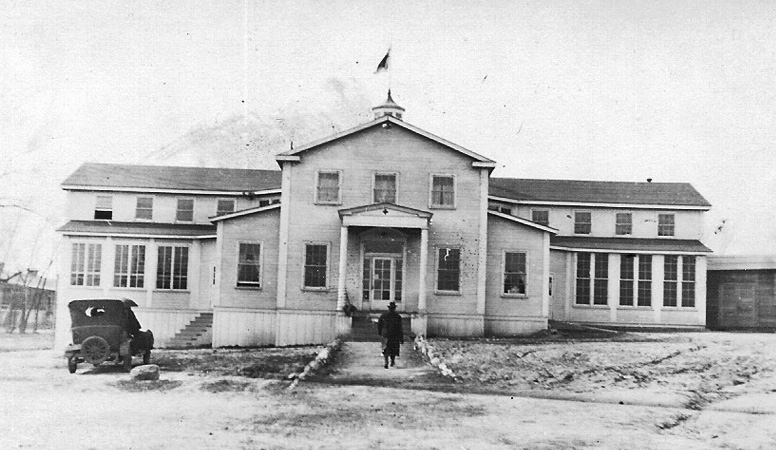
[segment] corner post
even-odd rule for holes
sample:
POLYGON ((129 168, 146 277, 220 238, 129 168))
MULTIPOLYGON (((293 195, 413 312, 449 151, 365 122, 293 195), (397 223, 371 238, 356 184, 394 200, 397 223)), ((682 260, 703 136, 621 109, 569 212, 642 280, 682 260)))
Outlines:
POLYGON ((413 317, 412 322, 412 331, 417 335, 425 336, 427 332, 427 315, 426 293, 427 285, 426 280, 427 276, 428 256, 428 228, 422 228, 421 233, 419 271, 418 309, 418 315, 417 319, 413 317))

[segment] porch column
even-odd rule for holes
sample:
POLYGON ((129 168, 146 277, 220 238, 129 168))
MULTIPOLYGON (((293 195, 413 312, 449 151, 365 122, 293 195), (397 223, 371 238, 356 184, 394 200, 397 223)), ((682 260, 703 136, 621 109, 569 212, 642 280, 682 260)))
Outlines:
POLYGON ((428 261, 428 228, 422 228, 421 233, 419 269, 418 304, 418 316, 411 319, 411 327, 414 334, 421 336, 427 335, 427 318, 426 291, 427 287, 426 280, 428 261))
POLYGON ((342 312, 346 302, 346 282, 347 260, 348 238, 348 227, 343 225, 341 228, 340 239, 339 262, 338 282, 337 301, 337 311, 342 312))

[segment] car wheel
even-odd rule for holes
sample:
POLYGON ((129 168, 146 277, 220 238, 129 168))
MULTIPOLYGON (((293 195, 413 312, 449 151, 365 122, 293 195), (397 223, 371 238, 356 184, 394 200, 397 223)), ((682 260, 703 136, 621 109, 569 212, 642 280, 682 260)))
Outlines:
POLYGON ((73 374, 76 372, 77 368, 77 361, 75 356, 71 356, 69 357, 68 358, 68 367, 69 373, 73 374))
POLYGON ((143 364, 148 365, 146 364, 150 364, 151 356, 151 351, 147 349, 143 356, 143 364))
POLYGON ((110 347, 107 341, 103 338, 99 336, 91 336, 83 341, 81 345, 81 354, 85 362, 98 366, 99 365, 110 357, 110 347))

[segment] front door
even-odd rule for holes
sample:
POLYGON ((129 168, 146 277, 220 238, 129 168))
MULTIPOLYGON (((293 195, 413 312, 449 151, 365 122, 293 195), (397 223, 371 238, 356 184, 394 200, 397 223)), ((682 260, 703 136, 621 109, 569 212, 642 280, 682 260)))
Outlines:
POLYGON ((394 256, 367 256, 364 262, 364 299, 370 302, 372 310, 381 310, 387 308, 388 304, 392 301, 400 305, 402 298, 402 259, 394 256))

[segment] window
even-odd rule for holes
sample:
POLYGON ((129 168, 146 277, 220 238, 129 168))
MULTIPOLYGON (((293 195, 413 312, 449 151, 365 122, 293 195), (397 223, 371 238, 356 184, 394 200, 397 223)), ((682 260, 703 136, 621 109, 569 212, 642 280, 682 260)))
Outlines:
POLYGON ((608 301, 608 254, 602 253, 595 254, 594 283, 594 288, 593 292, 594 296, 593 301, 594 305, 606 305, 608 301))
POLYGON ((439 248, 437 252, 438 253, 437 264, 437 284, 436 291, 460 292, 460 258, 461 254, 460 249, 454 248, 439 248))
POLYGON ((620 306, 634 306, 634 264, 636 259, 636 255, 621 255, 620 260, 620 306))
POLYGON ((455 181, 453 175, 432 175, 431 203, 431 207, 444 208, 455 208, 455 181))
POLYGON ((327 288, 328 248, 328 244, 306 244, 305 251, 304 284, 304 288, 322 289, 327 288))
POLYGON ((615 235, 632 235, 632 213, 616 213, 616 220, 615 235))
POLYGON ((194 199, 188 199, 178 198, 177 202, 176 221, 193 221, 194 207, 194 199))
POLYGON ((677 296, 678 256, 666 255, 664 257, 664 274, 663 305, 669 307, 677 307, 677 296))
POLYGON ((652 255, 640 255, 639 260, 638 299, 638 306, 651 306, 651 290, 652 268, 652 255))
POLYGON ((239 243, 238 270, 237 286, 261 287, 260 272, 261 274, 261 245, 258 243, 239 243))
POLYGON ((374 175, 373 192, 373 203, 396 203, 397 195, 397 174, 393 173, 379 173, 374 175))
POLYGON ((96 201, 94 213, 94 219, 99 220, 112 220, 112 196, 97 196, 96 201))
POLYGON ((114 287, 144 288, 145 250, 145 245, 116 245, 114 268, 114 287))
POLYGON ((157 278, 156 287, 158 289, 187 290, 188 255, 188 247, 159 246, 158 251, 157 278))
POLYGON ((658 214, 658 236, 674 236, 675 220, 674 214, 658 214))
POLYGON ((695 307, 695 287, 696 265, 696 258, 693 256, 682 256, 682 298, 681 303, 682 307, 695 307))
POLYGON ((576 211, 574 213, 574 234, 591 234, 592 218, 592 212, 576 211))
POLYGON ((526 252, 504 252, 503 294, 508 295, 526 295, 527 291, 526 287, 527 275, 526 265, 527 257, 526 252))
POLYGON ((336 171, 320 171, 317 175, 316 198, 316 203, 323 204, 340 204, 340 172, 336 171))
POLYGON ((153 216, 153 197, 138 197, 136 201, 136 213, 135 218, 142 220, 152 220, 153 216))
POLYGON ((95 244, 75 243, 72 245, 71 276, 71 285, 80 286, 100 286, 101 258, 102 244, 95 244))
POLYGON ((549 227, 549 210, 531 210, 532 217, 532 221, 549 227))
POLYGON ((216 209, 216 215, 219 216, 231 213, 235 211, 235 203, 236 203, 234 199, 218 199, 216 209))
POLYGON ((576 304, 585 305, 590 304, 590 285, 591 253, 577 253, 577 260, 576 283, 576 304))

